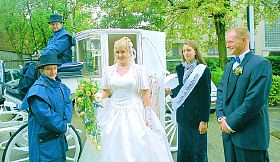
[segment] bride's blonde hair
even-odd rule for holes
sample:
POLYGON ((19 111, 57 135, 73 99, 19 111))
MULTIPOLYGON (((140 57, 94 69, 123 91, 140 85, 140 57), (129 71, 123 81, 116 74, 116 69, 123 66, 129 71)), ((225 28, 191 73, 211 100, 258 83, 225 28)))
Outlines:
POLYGON ((121 39, 117 40, 114 44, 114 50, 115 62, 116 60, 116 52, 120 50, 124 50, 126 51, 130 54, 131 58, 133 58, 132 55, 133 55, 133 51, 132 47, 133 45, 131 40, 127 37, 122 37, 121 39))

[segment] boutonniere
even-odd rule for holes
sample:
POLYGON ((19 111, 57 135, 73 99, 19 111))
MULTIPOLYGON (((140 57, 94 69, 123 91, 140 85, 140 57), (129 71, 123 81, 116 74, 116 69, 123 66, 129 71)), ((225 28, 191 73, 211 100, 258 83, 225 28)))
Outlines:
POLYGON ((236 67, 234 70, 235 75, 238 76, 243 73, 243 67, 236 67))

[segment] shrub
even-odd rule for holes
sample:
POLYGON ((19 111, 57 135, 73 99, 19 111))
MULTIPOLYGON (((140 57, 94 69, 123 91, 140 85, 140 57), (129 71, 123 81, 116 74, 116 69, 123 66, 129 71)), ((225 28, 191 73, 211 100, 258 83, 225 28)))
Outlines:
POLYGON ((272 65, 272 71, 273 75, 275 75, 280 76, 280 68, 279 70, 280 64, 280 56, 269 56, 264 58, 268 59, 271 63, 272 65))
POLYGON ((176 61, 178 60, 174 61, 176 60, 172 61, 167 61, 167 69, 172 75, 172 73, 176 73, 176 66, 181 63, 181 60, 176 61))
POLYGON ((280 84, 280 76, 278 76, 274 75, 272 81, 272 87, 270 93, 269 100, 269 104, 270 108, 272 106, 280 106, 280 88, 279 90, 280 84))
POLYGON ((217 87, 220 82, 223 74, 223 70, 222 69, 218 67, 219 68, 217 68, 213 70, 211 68, 211 78, 215 85, 216 85, 217 87))
POLYGON ((206 57, 205 60, 207 64, 207 66, 209 66, 212 71, 217 70, 215 69, 220 68, 219 65, 219 58, 213 57, 206 57))

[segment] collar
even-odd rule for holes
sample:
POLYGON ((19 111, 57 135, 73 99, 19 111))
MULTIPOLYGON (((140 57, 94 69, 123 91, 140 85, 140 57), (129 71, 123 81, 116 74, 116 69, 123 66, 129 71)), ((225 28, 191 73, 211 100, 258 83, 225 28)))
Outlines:
POLYGON ((63 25, 59 30, 55 31, 52 32, 54 33, 58 33, 63 30, 64 30, 64 29, 63 25))
POLYGON ((242 62, 246 54, 250 52, 250 50, 246 50, 245 52, 238 56, 240 60, 240 62, 242 62))
POLYGON ((44 79, 47 84, 48 85, 55 88, 55 87, 59 87, 60 85, 60 81, 61 83, 60 79, 57 78, 54 80, 46 76, 45 74, 41 73, 42 78, 44 79))
POLYGON ((195 64, 196 65, 197 64, 197 60, 194 59, 191 63, 188 63, 185 61, 182 63, 183 67, 186 67, 184 68, 189 67, 195 64))

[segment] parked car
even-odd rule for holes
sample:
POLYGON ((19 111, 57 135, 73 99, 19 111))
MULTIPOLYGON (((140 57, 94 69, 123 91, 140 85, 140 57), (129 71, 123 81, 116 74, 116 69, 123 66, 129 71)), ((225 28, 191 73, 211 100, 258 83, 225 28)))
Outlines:
POLYGON ((4 61, 2 60, 0 60, 0 85, 1 83, 0 90, 0 104, 1 106, 4 102, 5 101, 4 94, 5 87, 8 82, 11 82, 19 80, 20 74, 20 69, 5 69, 4 66, 4 61))
POLYGON ((5 75, 4 73, 5 77, 5 83, 15 80, 19 79, 20 75, 20 69, 5 69, 5 75))
MULTIPOLYGON (((165 87, 168 87, 172 89, 176 87, 179 83, 178 84, 178 79, 177 74, 169 74, 171 75, 167 75, 164 80, 165 84, 165 87)), ((214 84, 212 80, 211 83, 211 95, 210 93, 211 99, 211 104, 210 113, 214 113, 216 109, 215 107, 217 96, 217 88, 215 84, 214 84)))
POLYGON ((0 105, 2 105, 4 103, 5 99, 3 96, 4 94, 4 84, 5 86, 4 81, 4 73, 3 62, 4 61, 0 60, 0 105))

